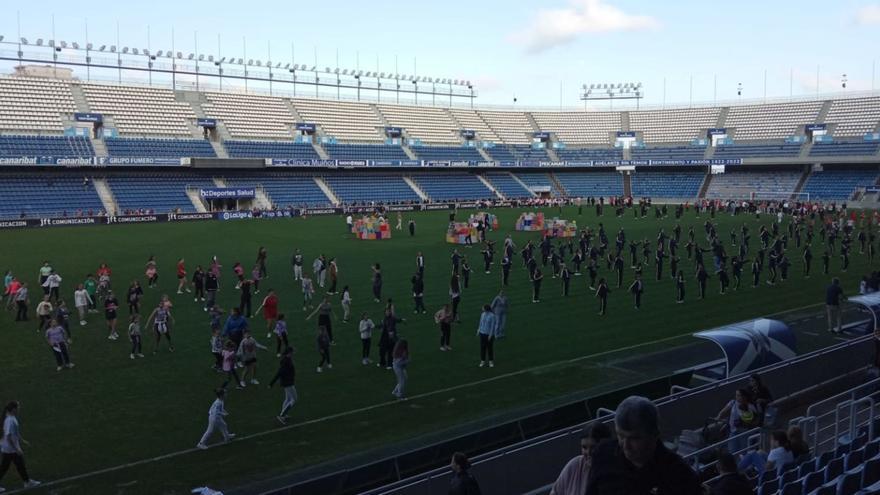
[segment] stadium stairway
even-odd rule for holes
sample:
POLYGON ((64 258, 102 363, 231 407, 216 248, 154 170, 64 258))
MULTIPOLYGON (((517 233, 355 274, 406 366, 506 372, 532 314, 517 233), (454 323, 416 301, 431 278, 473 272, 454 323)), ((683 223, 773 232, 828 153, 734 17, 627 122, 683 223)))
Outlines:
POLYGON ((546 147, 545 150, 547 154, 551 161, 556 162, 557 162, 561 161, 555 151, 552 147, 546 147))
POLYGON ((712 173, 706 173, 704 177, 703 183, 700 188, 697 198, 700 199, 705 198, 711 183, 712 173))
POLYGON ((206 206, 199 193, 197 189, 191 188, 187 188, 186 193, 194 207, 196 212, 201 213, 207 212, 206 206))
POLYGON ((103 205, 105 211, 109 213, 116 214, 119 212, 118 204, 105 178, 92 178, 92 183, 103 205))
POLYGON ((628 173, 623 173, 623 190, 625 196, 632 197, 632 176, 628 173))
POLYGON ((330 200, 334 206, 338 206, 341 202, 332 189, 321 177, 315 176, 314 175, 313 179, 316 184, 324 193, 330 200))
POLYGON ((476 148, 478 152, 485 161, 489 162, 493 161, 490 155, 481 147, 476 148))
POLYGON ((271 210, 273 207, 273 203, 271 199, 268 195, 265 190, 262 186, 255 187, 255 194, 254 203, 257 208, 265 210, 271 210))
POLYGON ((795 185, 794 193, 800 193, 809 178, 811 174, 811 166, 805 166, 804 171, 796 186, 795 185))
POLYGON ((506 199, 502 193, 498 191, 488 179, 482 175, 478 174, 475 176, 490 190, 496 195, 499 199, 504 200, 506 199))
POLYGON ((96 138, 90 134, 89 139, 92 145, 96 157, 106 157, 110 155, 108 151, 105 142, 101 139, 96 138))
POLYGON ((403 176, 402 178, 419 197, 424 201, 429 201, 430 199, 428 195, 408 176, 403 176))
MULTIPOLYGON (((568 197, 569 193, 553 172, 548 172, 548 176, 555 189, 564 197, 568 197)), ((526 188, 530 190, 522 181, 520 181, 526 188)))
POLYGON ((408 157, 411 160, 418 160, 418 156, 415 153, 406 143, 406 139, 402 139, 401 142, 401 147, 404 152, 408 157))
MULTIPOLYGON (((530 193, 531 197, 536 197, 536 193, 532 192, 530 187, 515 174, 511 172, 508 172, 510 176, 524 188, 524 189, 530 193)), ((558 190, 562 191, 565 189, 561 189, 561 185, 557 179, 551 173, 551 177, 558 190)))
POLYGON ((619 130, 626 131, 631 131, 630 114, 627 110, 623 112, 621 112, 620 119, 620 123, 621 129, 619 130))

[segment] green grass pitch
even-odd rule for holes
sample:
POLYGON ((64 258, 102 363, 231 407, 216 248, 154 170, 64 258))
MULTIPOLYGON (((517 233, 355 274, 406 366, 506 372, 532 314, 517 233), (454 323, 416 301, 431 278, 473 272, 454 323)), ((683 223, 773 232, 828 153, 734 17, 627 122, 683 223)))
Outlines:
MULTIPOLYGON (((62 493, 183 493, 204 484, 223 490, 306 466, 429 435, 442 438, 448 428, 528 408, 539 408, 559 398, 626 379, 579 357, 656 341, 654 348, 687 343, 693 331, 821 302, 829 277, 821 275, 821 249, 814 244, 813 278, 803 279, 799 253, 790 242, 789 256, 793 264, 789 281, 774 286, 744 287, 721 297, 715 278, 710 279, 708 299, 697 301, 692 262, 681 262, 689 281, 687 303, 675 305, 672 280, 654 281, 653 266, 645 269, 646 290, 641 311, 633 311, 631 295, 612 286, 608 315, 601 318, 586 276, 573 278, 571 296, 562 298, 560 281, 545 277, 541 304, 531 304, 531 287, 517 255, 511 277, 507 338, 496 344, 496 368, 478 368, 479 344, 475 335, 480 306, 490 302, 500 286, 500 255, 491 274, 483 274, 479 249, 459 248, 475 269, 461 303, 462 323, 453 327, 451 352, 439 352, 439 333, 431 314, 447 301, 452 245, 444 243, 447 211, 407 214, 418 222, 416 237, 398 231, 390 241, 355 241, 339 216, 291 219, 38 229, 0 232, 0 265, 35 286, 41 261, 47 258, 63 277, 63 295, 71 307, 73 287, 104 260, 114 269, 113 286, 121 294, 133 278, 144 282, 144 264, 151 253, 159 260, 160 288, 146 290, 141 312, 146 316, 164 292, 172 295, 176 352, 152 354, 152 331, 144 330, 145 359, 130 360, 128 340, 107 341, 103 314, 92 314, 84 328, 72 321, 74 369, 56 372, 52 354, 34 323, 14 323, 12 313, 0 314, 0 401, 21 400, 22 435, 32 443, 25 454, 32 476, 45 482, 75 477, 52 487, 62 493), (207 451, 192 450, 205 428, 213 390, 224 378, 211 369, 208 317, 191 297, 176 295, 175 262, 183 256, 190 272, 216 254, 224 267, 218 301, 227 310, 239 300, 231 284, 233 262, 241 261, 249 273, 259 246, 267 246, 269 277, 261 285, 277 290, 296 352, 298 401, 288 427, 281 430, 274 418, 280 408, 282 391, 265 387, 277 367, 274 351, 260 353, 258 376, 264 384, 228 392, 229 429, 245 438, 207 451), (299 284, 294 284, 289 262, 294 248, 302 249, 307 271, 318 253, 337 258, 340 284, 352 287, 353 322, 334 322, 333 370, 316 373, 315 320, 304 321, 299 284), (370 266, 378 261, 383 267, 385 297, 393 297, 399 314, 408 320, 399 327, 411 346, 409 401, 397 403, 390 393, 395 384, 392 372, 361 364, 356 319, 364 311, 378 321, 383 305, 372 302, 370 266), (409 281, 419 249, 426 255, 426 315, 413 315, 409 281)), ((603 222, 611 240, 622 225, 629 239, 654 239, 662 226, 670 234, 676 220, 633 219, 631 211, 619 219, 608 211, 601 219, 588 209, 579 217, 575 208, 566 208, 562 217, 577 220, 580 229, 603 222)), ((745 222, 751 227, 753 250, 758 244, 758 224, 770 225, 771 217, 716 215, 720 239, 729 244, 729 231, 745 222)), ((850 270, 840 274, 840 260, 832 259, 832 275, 839 275, 850 295, 869 266, 854 248, 850 270)), ((500 243, 523 209, 499 209, 500 230, 489 235, 500 243)), ((691 210, 682 218, 683 239, 692 224, 702 246, 706 247, 702 226, 708 215, 696 218, 691 210)), ((255 315, 250 324, 259 341, 267 343, 263 317, 255 315)), ((16 473, 10 472, 1 483, 7 488, 19 486, 16 473)), ((540 233, 512 233, 518 246, 540 233)), ((627 249, 625 285, 632 280, 627 249)), ((338 295, 333 300, 336 313, 340 314, 338 295)), ((255 309, 265 292, 254 297, 255 309)))

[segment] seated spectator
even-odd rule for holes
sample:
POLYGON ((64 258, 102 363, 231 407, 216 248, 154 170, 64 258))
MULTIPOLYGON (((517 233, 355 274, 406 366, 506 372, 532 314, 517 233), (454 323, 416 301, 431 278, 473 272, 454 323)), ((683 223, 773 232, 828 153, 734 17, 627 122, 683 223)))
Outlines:
MULTIPOLYGON (((730 437, 734 437, 751 429, 760 425, 760 419, 757 408, 752 402, 751 393, 748 389, 741 388, 736 391, 735 399, 730 401, 719 413, 716 419, 721 420, 727 419, 728 423, 730 437)), ((728 447, 728 451, 735 454, 744 449, 748 443, 746 437, 738 437, 731 440, 728 447)))
POLYGON ((611 438, 611 432, 606 425, 596 422, 585 430, 580 440, 581 454, 571 459, 562 470, 551 490, 550 495, 583 495, 586 489, 593 449, 602 441, 611 438))
POLYGON ((791 426, 788 430, 787 435, 791 451, 796 461, 808 460, 811 455, 809 446, 803 436, 802 429, 798 426, 791 426))
POLYGON ((648 398, 632 396, 624 400, 617 408, 615 418, 615 430, 617 439, 603 441, 594 449, 585 495, 624 495, 639 494, 702 495, 702 488, 694 471, 676 454, 666 449, 660 437, 658 410, 648 398))
POLYGON ((719 456, 717 463, 717 467, 720 477, 711 487, 709 491, 710 495, 753 495, 754 491, 749 480, 738 471, 736 461, 732 454, 725 452, 719 456))
POLYGON ((755 373, 750 376, 749 385, 749 389, 751 393, 751 397, 754 404, 758 411, 760 418, 760 424, 762 425, 767 408, 773 400, 773 396, 769 390, 763 383, 759 374, 755 373))
POLYGON ((476 480, 468 471, 471 465, 466 455, 460 452, 457 452, 452 455, 451 466, 453 474, 448 495, 481 495, 481 491, 479 485, 476 480))
POLYGON ((739 469, 744 472, 751 468, 754 469, 759 478, 766 471, 775 471, 780 472, 784 466, 793 462, 794 458, 786 432, 778 430, 771 433, 771 449, 768 454, 760 450, 751 452, 742 457, 739 463, 739 469))

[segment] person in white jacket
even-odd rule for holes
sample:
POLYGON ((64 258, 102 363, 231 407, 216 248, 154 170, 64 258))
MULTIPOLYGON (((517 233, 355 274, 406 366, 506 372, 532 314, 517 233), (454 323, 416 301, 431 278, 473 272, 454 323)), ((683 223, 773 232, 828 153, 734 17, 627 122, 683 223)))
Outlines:
POLYGON ((60 298, 60 286, 62 279, 58 273, 53 270, 42 285, 48 289, 48 293, 52 302, 56 303, 60 298))
POLYGON ((81 326, 86 326, 86 316, 88 309, 92 302, 91 298, 83 284, 79 284, 74 292, 74 301, 76 309, 77 309, 81 326))
POLYGON ((224 404, 226 392, 225 388, 218 388, 215 392, 216 398, 209 410, 209 421, 207 429, 196 447, 200 449, 207 449, 207 442, 216 430, 220 432, 224 438, 224 442, 228 442, 237 435, 229 432, 225 419, 228 414, 225 408, 224 404))

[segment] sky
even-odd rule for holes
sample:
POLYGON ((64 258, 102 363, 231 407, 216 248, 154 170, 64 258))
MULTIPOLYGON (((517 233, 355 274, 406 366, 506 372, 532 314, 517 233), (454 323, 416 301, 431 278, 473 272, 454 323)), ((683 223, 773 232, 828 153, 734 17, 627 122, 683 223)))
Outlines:
MULTIPOLYGON (((0 35, 16 40, 20 17, 21 37, 51 39, 54 15, 55 39, 84 42, 88 25, 88 40, 95 44, 116 44, 118 22, 121 46, 170 49, 173 28, 176 51, 194 51, 197 37, 200 53, 243 58, 243 37, 247 45, 247 57, 267 60, 270 45, 274 59, 288 61, 303 62, 332 67, 368 70, 393 71, 403 74, 471 80, 478 93, 477 104, 510 105, 529 107, 578 107, 582 84, 642 82, 646 105, 706 103, 737 99, 737 84, 742 83, 744 99, 758 99, 767 98, 814 95, 820 93, 840 92, 842 74, 847 74, 847 92, 880 90, 880 0, 786 0, 722 2, 667 0, 543 0, 532 2, 505 0, 447 0, 443 2, 404 2, 387 0, 318 2, 242 1, 187 2, 163 0, 144 2, 79 2, 45 0, 35 3, 5 4, 0 15, 0 35)), ((605 108, 608 102, 593 102, 590 108, 605 108)))

